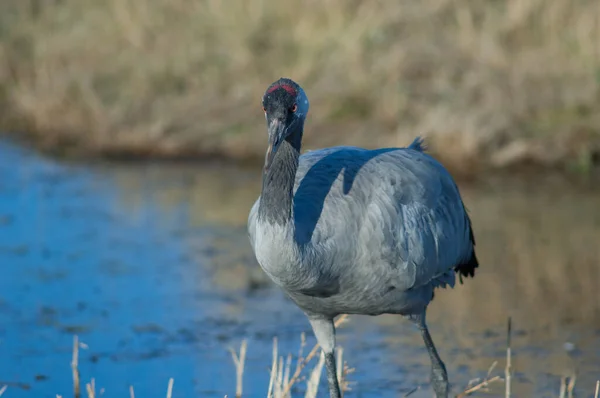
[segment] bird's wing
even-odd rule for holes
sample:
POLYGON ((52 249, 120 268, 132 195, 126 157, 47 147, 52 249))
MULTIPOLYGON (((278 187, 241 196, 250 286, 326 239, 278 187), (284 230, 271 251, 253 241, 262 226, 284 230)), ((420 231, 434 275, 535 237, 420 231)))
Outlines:
POLYGON ((378 167, 377 176, 393 175, 396 180, 392 188, 380 187, 381 196, 378 200, 380 207, 378 211, 372 210, 375 219, 378 214, 384 214, 384 218, 378 221, 390 227, 393 233, 381 245, 393 245, 407 274, 412 276, 412 287, 420 286, 440 278, 446 283, 454 284, 453 269, 471 256, 473 248, 471 237, 470 223, 456 184, 445 168, 433 158, 420 150, 409 148, 384 155, 378 167))
MULTIPOLYGON (((301 156, 296 180, 294 205, 296 217, 296 239, 299 244, 310 242, 315 245, 332 248, 331 263, 374 264, 368 273, 379 273, 382 278, 397 275, 398 287, 406 289, 428 283, 432 280, 441 278, 471 254, 470 225, 456 185, 450 175, 438 161, 423 152, 422 142, 417 140, 407 148, 390 148, 371 151, 352 147, 337 147, 307 153, 301 156)), ((446 283, 453 283, 453 278, 446 283)))

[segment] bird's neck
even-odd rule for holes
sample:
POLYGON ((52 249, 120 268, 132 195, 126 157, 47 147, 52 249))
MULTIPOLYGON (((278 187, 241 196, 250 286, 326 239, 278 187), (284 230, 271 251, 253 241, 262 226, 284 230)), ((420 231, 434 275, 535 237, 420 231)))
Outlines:
POLYGON ((292 217, 293 193, 296 172, 298 167, 301 143, 302 133, 303 132, 293 134, 283 141, 275 154, 269 169, 263 172, 263 182, 258 214, 260 218, 272 224, 284 225, 290 221, 292 217))

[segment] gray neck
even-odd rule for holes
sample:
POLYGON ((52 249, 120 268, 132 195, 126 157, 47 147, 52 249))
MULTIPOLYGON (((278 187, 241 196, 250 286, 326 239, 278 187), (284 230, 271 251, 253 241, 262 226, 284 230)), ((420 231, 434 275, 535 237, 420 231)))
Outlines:
POLYGON ((283 225, 290 221, 292 217, 293 191, 296 173, 298 166, 302 135, 302 131, 292 134, 285 140, 281 144, 275 155, 270 168, 263 172, 263 183, 258 213, 259 218, 273 224, 283 225))

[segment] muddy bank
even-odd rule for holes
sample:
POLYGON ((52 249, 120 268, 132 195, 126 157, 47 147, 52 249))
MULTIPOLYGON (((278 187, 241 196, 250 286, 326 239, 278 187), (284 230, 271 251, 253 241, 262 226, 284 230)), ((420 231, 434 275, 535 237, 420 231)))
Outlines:
MULTIPOLYGON (((260 132, 230 140, 225 133, 221 138, 207 137, 199 132, 194 138, 179 142, 173 138, 161 138, 149 140, 139 139, 134 140, 116 135, 112 139, 89 141, 82 135, 67 135, 63 133, 44 132, 0 134, 16 142, 38 150, 50 156, 78 161, 103 160, 122 162, 155 161, 169 162, 202 163, 214 161, 227 161, 244 166, 260 167, 264 159, 267 138, 263 127, 261 123, 252 128, 260 132)), ((458 178, 471 178, 494 174, 517 173, 525 175, 548 172, 573 175, 600 175, 600 141, 589 135, 576 142, 564 142, 525 140, 515 140, 501 147, 484 146, 472 148, 459 142, 460 137, 423 135, 426 139, 429 152, 438 159, 458 178)), ((353 127, 330 125, 319 132, 308 133, 302 149, 307 150, 337 145, 352 145, 370 148, 408 145, 416 135, 405 134, 400 139, 383 135, 378 139, 372 135, 347 134, 361 129, 360 124, 353 127), (374 139, 379 144, 373 145, 374 139)))

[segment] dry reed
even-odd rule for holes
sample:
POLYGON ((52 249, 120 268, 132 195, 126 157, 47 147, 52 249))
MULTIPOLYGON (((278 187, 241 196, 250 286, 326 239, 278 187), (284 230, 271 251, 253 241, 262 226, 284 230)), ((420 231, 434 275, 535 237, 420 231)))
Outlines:
POLYGON ((510 316, 507 323, 507 342, 506 355, 505 378, 505 398, 510 398, 511 394, 511 377, 512 365, 511 344, 512 324, 510 316))
MULTIPOLYGON (((291 370, 292 357, 289 353, 284 360, 284 356, 279 356, 278 349, 278 342, 276 336, 273 340, 272 362, 271 367, 267 398, 289 398, 291 395, 291 390, 295 384, 302 380, 302 372, 319 350, 318 344, 314 345, 309 353, 304 358, 303 353, 306 342, 304 332, 301 336, 301 341, 295 368, 292 375, 291 370)), ((320 355, 319 360, 310 373, 305 394, 305 398, 315 398, 318 391, 319 380, 323 366, 324 356, 320 355)), ((343 362, 343 351, 341 347, 338 347, 336 360, 338 372, 337 376, 342 392, 350 389, 347 379, 347 375, 354 371, 343 362)), ((347 314, 342 314, 335 322, 336 327, 341 326, 348 318, 347 314)), ((237 389, 242 389, 238 385, 237 389)))
POLYGON ((173 387, 174 383, 174 379, 172 378, 170 378, 168 382, 167 392, 166 396, 167 398, 171 398, 172 396, 173 387))
MULTIPOLYGON (((316 343, 306 357, 303 356, 303 349, 306 345, 305 334, 301 334, 301 343, 295 370, 291 374, 291 354, 284 357, 279 355, 276 337, 273 342, 273 356, 267 398, 291 398, 291 390, 295 384, 303 380, 302 372, 310 361, 320 351, 316 343)), ((503 381, 505 382, 505 396, 511 396, 511 384, 507 380, 512 371, 511 362, 511 333, 512 323, 509 317, 507 332, 507 361, 504 380, 498 375, 492 377, 492 373, 498 363, 496 361, 491 365, 483 379, 474 379, 470 381, 463 391, 458 394, 455 398, 464 398, 478 392, 488 392, 491 385, 503 381)), ((242 397, 243 372, 247 349, 247 340, 242 340, 239 354, 230 349, 236 369, 236 398, 242 397)), ((318 361, 306 380, 306 390, 304 398, 315 398, 318 391, 319 381, 324 364, 324 356, 320 355, 318 361)), ((80 392, 80 375, 78 367, 79 347, 85 345, 79 341, 78 337, 74 336, 73 352, 71 364, 73 375, 73 390, 76 397, 80 392)), ((349 391, 347 377, 355 369, 351 369, 342 361, 342 349, 337 352, 338 378, 343 391, 349 391)), ((559 398, 573 398, 576 375, 561 378, 561 385, 559 393, 559 398)), ((93 377, 86 385, 87 398, 93 398, 97 397, 95 380, 93 377)), ((168 382, 166 397, 171 398, 175 379, 170 378, 168 382)), ((336 321, 336 328, 349 319, 347 315, 342 315, 336 321)), ((600 380, 596 382, 594 398, 599 398, 600 392, 600 380)), ((130 398, 135 398, 134 387, 129 387, 130 398)), ((408 397, 420 389, 417 387, 403 396, 408 397)), ((0 397, 7 389, 6 385, 0 388, 0 397)), ((104 390, 100 389, 99 396, 103 395, 104 390)), ((63 398, 59 394, 56 398, 63 398)))
MULTIPOLYGON (((301 342, 296 365, 296 369, 290 378, 290 370, 292 359, 290 353, 285 358, 279 355, 278 350, 277 338, 273 338, 273 352, 267 398, 291 398, 290 392, 293 386, 302 379, 301 375, 303 370, 313 357, 317 354, 319 348, 316 343, 307 356, 303 357, 303 350, 306 344, 305 334, 301 334, 301 342)), ((497 366, 497 362, 493 362, 483 379, 471 379, 464 389, 455 398, 464 398, 478 392, 489 392, 492 385, 504 381, 505 397, 510 397, 512 393, 511 375, 512 371, 512 320, 510 316, 507 321, 507 325, 505 378, 498 375, 492 376, 492 373, 497 366)), ((324 363, 324 356, 320 355, 319 360, 310 373, 307 382, 305 398, 315 398, 318 391, 319 381, 324 363)), ((347 375, 353 371, 342 360, 342 351, 340 346, 337 357, 338 373, 338 379, 343 392, 350 390, 348 386, 347 375)), ((559 398, 573 398, 576 376, 575 374, 568 378, 562 377, 559 398)), ((337 319, 335 323, 337 327, 348 320, 348 316, 344 314, 337 319)), ((416 387, 403 396, 408 397, 420 389, 420 387, 416 387)), ((598 398, 600 387, 600 380, 596 384, 595 398, 598 398)), ((247 341, 243 340, 240 351, 245 353, 247 341)), ((232 350, 236 370, 240 368, 236 359, 232 350)), ((235 391, 242 391, 242 387, 238 384, 235 391)), ((241 361, 241 369, 243 369, 243 361, 241 361)), ((238 376, 236 380, 242 380, 238 376)))
MULTIPOLYGON (((512 394, 511 374, 512 376, 512 346, 511 348, 512 322, 511 317, 508 317, 507 328, 506 364, 504 372, 505 376, 503 380, 499 375, 491 377, 492 372, 498 363, 494 362, 489 369, 486 376, 483 380, 475 379, 470 381, 465 389, 455 397, 462 398, 479 391, 485 392, 489 392, 489 386, 493 383, 504 381, 505 397, 509 398, 512 394)), ((559 393, 559 398, 573 398, 576 379, 576 374, 569 377, 562 377, 559 393)), ((600 381, 596 381, 596 387, 595 398, 599 397, 600 381)))
POLYGON ((570 377, 563 376, 561 379, 561 382, 559 394, 559 398, 573 398, 574 390, 576 379, 576 375, 573 375, 570 377))
POLYGON ((73 341, 73 349, 71 366, 72 370, 73 384, 74 394, 74 398, 80 398, 80 376, 78 368, 79 349, 79 345, 78 336, 74 336, 73 341))
MULTIPOLYGON (((73 344, 71 366, 73 378, 73 392, 75 398, 80 398, 81 393, 79 363, 79 347, 87 348, 87 345, 79 341, 78 335, 75 335, 73 339, 73 344)), ((98 395, 96 391, 96 383, 94 378, 91 378, 89 383, 85 384, 86 390, 87 398, 95 398, 104 394, 104 389, 101 388, 98 395)), ((174 379, 170 378, 168 382, 166 398, 172 398, 174 379)), ((134 386, 129 387, 130 398, 135 398, 134 386)), ((0 397, 5 389, 0 389, 0 397)), ((56 398, 62 398, 62 396, 57 394, 56 398)))
POLYGON ((241 398, 243 391, 242 387, 243 385, 243 376, 244 368, 247 346, 247 340, 244 339, 241 344, 239 355, 232 349, 230 350, 232 357, 236 370, 236 398, 241 398))

